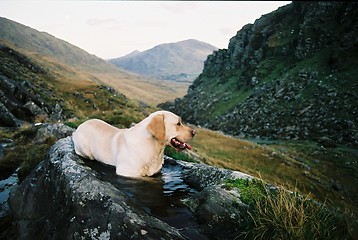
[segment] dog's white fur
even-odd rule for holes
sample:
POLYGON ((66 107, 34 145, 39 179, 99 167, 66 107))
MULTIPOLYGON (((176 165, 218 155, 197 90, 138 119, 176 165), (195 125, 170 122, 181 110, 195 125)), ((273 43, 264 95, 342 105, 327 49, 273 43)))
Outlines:
POLYGON ((149 116, 129 129, 119 129, 108 124, 101 120, 95 119, 89 120, 81 124, 73 134, 73 139, 76 153, 81 156, 92 160, 96 160, 116 167, 116 173, 123 176, 132 177, 150 176, 160 171, 163 163, 163 153, 166 145, 170 145, 174 147, 171 142, 171 139, 175 138, 181 142, 184 143, 193 138, 195 134, 194 130, 182 124, 179 116, 167 111, 159 111, 149 115, 149 116))

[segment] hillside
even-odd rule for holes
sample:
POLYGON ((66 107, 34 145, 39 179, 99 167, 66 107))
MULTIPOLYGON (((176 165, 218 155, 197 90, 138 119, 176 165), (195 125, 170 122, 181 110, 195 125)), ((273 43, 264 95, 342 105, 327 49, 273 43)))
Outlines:
POLYGON ((205 62, 203 71, 190 87, 186 96, 173 102, 160 105, 179 114, 188 122, 242 137, 280 139, 308 139, 320 142, 327 147, 341 144, 358 145, 358 85, 357 81, 358 69, 358 4, 354 2, 294 2, 256 20, 253 24, 246 25, 231 38, 228 49, 215 51, 205 62))
POLYGON ((40 64, 45 65, 60 76, 66 76, 65 81, 90 81, 98 83, 102 83, 110 86, 124 94, 128 97, 143 101, 150 104, 155 104, 178 97, 183 96, 188 86, 171 82, 148 79, 143 78, 119 69, 102 59, 88 53, 83 50, 64 41, 47 34, 7 19, 0 17, 0 40, 6 44, 16 48, 26 51, 29 57, 40 64))
POLYGON ((172 43, 161 44, 143 52, 135 51, 125 56, 108 61, 121 68, 137 74, 158 79, 166 80, 170 80, 182 82, 191 82, 202 72, 204 63, 208 55, 218 48, 211 45, 194 39, 193 39, 172 43))
POLYGON ((85 81, 78 79, 74 81, 49 69, 47 65, 42 65, 32 60, 32 58, 16 49, 9 47, 0 41, 0 127, 15 127, 26 123, 43 122, 74 121, 94 117, 98 117, 114 124, 119 124, 127 127, 132 123, 141 119, 153 110, 149 107, 136 101, 129 99, 122 94, 107 86, 90 81, 85 81))

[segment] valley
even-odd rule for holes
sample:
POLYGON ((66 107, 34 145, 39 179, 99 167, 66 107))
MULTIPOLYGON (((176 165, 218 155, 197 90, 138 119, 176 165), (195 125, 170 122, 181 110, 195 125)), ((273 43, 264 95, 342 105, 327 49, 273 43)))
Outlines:
POLYGON ((12 48, 22 52, 39 64, 43 65, 50 71, 59 76, 60 80, 65 83, 72 82, 77 82, 80 86, 83 82, 101 84, 105 84, 114 88, 123 94, 132 99, 143 101, 149 104, 156 105, 164 101, 172 100, 185 94, 188 88, 188 84, 184 84, 154 79, 147 79, 120 69, 111 64, 106 61, 88 53, 83 50, 64 41, 56 38, 46 33, 41 33, 36 30, 26 26, 4 18, 0 18, 0 39, 2 43, 12 48), (32 38, 32 42, 27 40, 32 38))

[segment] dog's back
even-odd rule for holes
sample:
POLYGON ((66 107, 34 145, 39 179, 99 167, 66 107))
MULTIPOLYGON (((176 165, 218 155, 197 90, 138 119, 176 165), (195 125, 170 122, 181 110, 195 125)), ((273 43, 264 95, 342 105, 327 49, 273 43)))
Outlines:
POLYGON ((91 119, 81 124, 73 134, 73 139, 76 153, 81 156, 92 160, 96 159, 107 164, 114 165, 115 167, 115 162, 113 162, 113 157, 109 155, 111 155, 111 139, 113 139, 113 136, 121 130, 112 126, 101 120, 97 119, 91 119))

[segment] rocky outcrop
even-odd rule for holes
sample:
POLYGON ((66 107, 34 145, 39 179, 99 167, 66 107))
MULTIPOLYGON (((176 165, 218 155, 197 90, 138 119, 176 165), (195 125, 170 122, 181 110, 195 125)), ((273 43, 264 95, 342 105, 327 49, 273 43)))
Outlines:
POLYGON ((205 62, 203 72, 191 85, 186 96, 171 103, 162 104, 161 107, 175 112, 189 122, 240 137, 258 137, 280 139, 307 139, 322 142, 326 139, 337 144, 358 144, 357 137, 358 86, 356 81, 357 69, 358 24, 356 20, 358 16, 357 3, 353 2, 342 3, 336 2, 293 2, 256 20, 254 24, 245 25, 230 41, 228 48, 217 51, 210 55, 205 62))
POLYGON ((34 115, 29 108, 25 107, 25 105, 31 98, 27 91, 21 86, 14 81, 0 74, 0 101, 1 121, 1 125, 16 126, 20 119, 29 121, 34 115))
POLYGON ((128 239, 159 238, 159 236, 175 239, 180 239, 179 233, 165 224, 154 218, 144 214, 137 209, 132 209, 128 202, 125 194, 109 184, 96 179, 96 174, 81 164, 82 160, 74 154, 71 137, 56 143, 49 154, 51 156, 37 168, 12 194, 10 198, 10 203, 17 220, 20 239, 79 239, 83 238, 106 239, 123 237, 128 239))
POLYGON ((27 78, 33 75, 39 76, 46 75, 46 71, 32 61, 27 57, 9 47, 0 45, 0 58, 2 62, 0 69, 0 126, 7 127, 15 127, 20 125, 25 122, 33 122, 36 118, 41 119, 62 120, 63 116, 61 115, 62 107, 57 103, 58 107, 52 106, 47 99, 42 98, 39 93, 43 95, 52 95, 51 90, 37 84, 35 79, 28 80, 27 78))
POLYGON ((42 144, 46 142, 50 138, 52 138, 56 140, 67 137, 67 136, 71 136, 73 132, 75 129, 68 126, 62 123, 59 123, 55 124, 37 124, 38 131, 37 129, 36 134, 32 142, 35 144, 42 144))
MULTIPOLYGON (((250 176, 241 173, 200 164, 187 163, 170 159, 166 159, 165 167, 174 166, 182 176, 182 180, 195 188, 197 193, 191 195, 185 200, 197 222, 194 227, 179 229, 170 225, 139 206, 124 187, 117 187, 99 177, 100 173, 88 167, 83 160, 74 153, 72 138, 68 137, 58 141, 51 149, 48 156, 16 189, 11 192, 10 204, 13 211, 20 239, 133 239, 184 239, 191 234, 202 239, 223 239, 238 236, 247 216, 247 206, 240 201, 237 194, 232 193, 220 187, 224 179, 241 177, 250 179, 250 176)), ((157 191, 152 188, 146 189, 141 188, 137 191, 157 191)), ((149 178, 142 181, 152 181, 149 178)), ((97 164, 101 163, 91 162, 97 164)))

